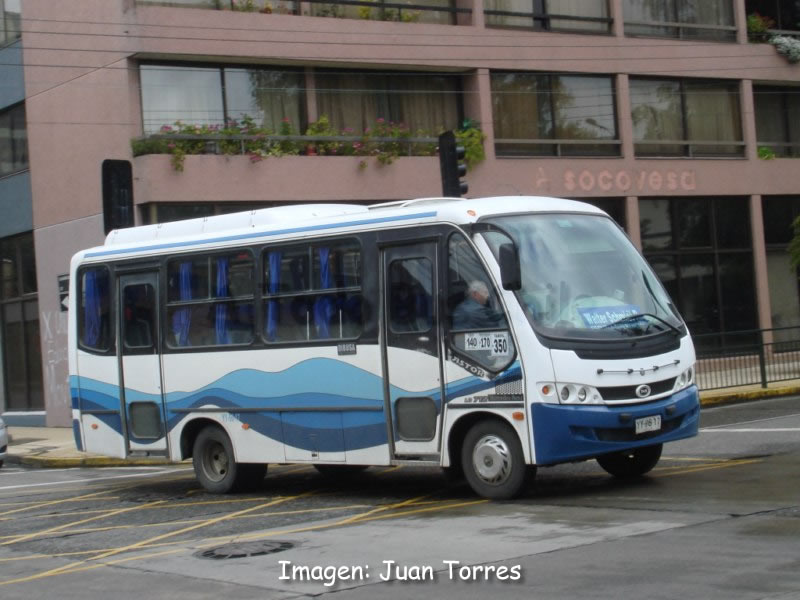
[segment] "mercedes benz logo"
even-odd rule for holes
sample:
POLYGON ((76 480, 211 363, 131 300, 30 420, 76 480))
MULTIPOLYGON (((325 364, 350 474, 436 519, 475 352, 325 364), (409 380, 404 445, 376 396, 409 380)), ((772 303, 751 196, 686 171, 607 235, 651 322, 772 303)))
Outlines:
POLYGON ((650 395, 651 391, 650 386, 642 384, 638 386, 635 391, 636 395, 640 398, 644 398, 650 395))

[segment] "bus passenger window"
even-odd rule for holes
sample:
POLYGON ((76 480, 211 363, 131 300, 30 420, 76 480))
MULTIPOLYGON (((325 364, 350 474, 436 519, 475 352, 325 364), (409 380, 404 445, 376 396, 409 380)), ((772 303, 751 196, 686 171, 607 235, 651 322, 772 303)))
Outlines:
POLYGON ((389 269, 390 286, 389 313, 389 323, 392 331, 397 333, 410 332, 422 332, 429 331, 433 324, 433 304, 432 297, 433 275, 433 266, 427 258, 414 258, 399 260, 392 262, 389 269))
POLYGON ((148 284, 127 285, 123 291, 123 330, 124 348, 129 349, 153 349, 155 336, 155 293, 153 287, 148 284))
POLYGON ((263 292, 264 338, 269 343, 296 342, 300 341, 350 339, 358 337, 362 330, 360 275, 360 247, 354 239, 296 246, 270 248, 264 252, 264 287, 263 292))
POLYGON ((168 264, 168 308, 167 313, 169 333, 167 341, 171 347, 195 347, 242 344, 249 344, 254 340, 255 314, 253 302, 255 269, 253 257, 247 250, 227 254, 176 259, 168 264))

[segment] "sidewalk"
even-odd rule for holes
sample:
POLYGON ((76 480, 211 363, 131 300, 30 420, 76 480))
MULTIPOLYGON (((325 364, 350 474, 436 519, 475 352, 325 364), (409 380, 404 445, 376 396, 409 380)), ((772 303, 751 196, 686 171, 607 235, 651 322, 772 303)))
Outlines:
MULTIPOLYGON (((80 452, 76 449, 72 429, 65 427, 29 427, 9 426, 9 432, 11 439, 5 463, 47 468, 161 465, 169 463, 164 458, 144 458, 122 459, 111 458, 89 453, 80 452)), ((701 392, 701 406, 705 408, 740 402, 754 401, 779 396, 800 395, 800 379, 771 385, 765 389, 757 385, 707 391, 701 392)))

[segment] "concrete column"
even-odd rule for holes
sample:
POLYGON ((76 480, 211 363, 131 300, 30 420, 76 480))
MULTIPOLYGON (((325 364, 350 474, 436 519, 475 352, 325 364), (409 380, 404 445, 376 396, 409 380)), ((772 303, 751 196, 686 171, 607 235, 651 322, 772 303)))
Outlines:
POLYGON ((617 37, 624 37, 624 17, 623 0, 609 0, 609 7, 610 17, 613 19, 612 30, 613 35, 617 37))
POLYGON ((640 217, 638 201, 638 197, 632 196, 625 197, 626 230, 633 244, 641 251, 642 249, 642 245, 640 225, 640 217))
POLYGON ((746 11, 745 4, 745 0, 733 0, 734 23, 737 28, 736 35, 736 39, 737 43, 748 43, 746 11))
POLYGON ((616 77, 616 102, 617 112, 618 134, 621 141, 622 158, 631 159, 634 157, 634 138, 633 125, 631 115, 631 108, 629 84, 629 78, 627 74, 618 74, 616 77))
POLYGON ((740 101, 741 119, 743 131, 743 140, 746 144, 745 149, 745 157, 749 160, 758 160, 758 151, 755 113, 752 80, 742 80, 740 83, 740 101))
POLYGON ((456 5, 459 8, 472 8, 471 19, 469 15, 465 13, 457 13, 456 23, 459 25, 471 25, 477 28, 484 28, 485 24, 484 5, 483 0, 457 0, 456 5))
MULTIPOLYGON (((758 321, 758 327, 762 329, 772 329, 771 309, 768 276, 767 257, 765 243, 761 195, 751 195, 750 200, 750 216, 756 298, 758 321)), ((765 343, 770 343, 773 339, 770 331, 764 338, 765 343)))
POLYGON ((307 114, 309 124, 315 121, 319 118, 316 98, 316 88, 314 70, 310 67, 305 68, 306 106, 307 114))
POLYGON ((464 78, 465 102, 464 100, 465 115, 478 121, 481 129, 486 136, 484 147, 487 161, 495 159, 491 88, 490 74, 489 69, 481 68, 464 78))

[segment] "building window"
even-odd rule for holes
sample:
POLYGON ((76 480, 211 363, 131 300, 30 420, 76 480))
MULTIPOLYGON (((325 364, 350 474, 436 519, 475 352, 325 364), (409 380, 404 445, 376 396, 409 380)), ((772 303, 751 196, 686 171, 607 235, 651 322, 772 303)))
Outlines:
POLYGON ((626 203, 625 198, 593 198, 581 198, 580 201, 594 206, 606 212, 623 230, 627 230, 626 217, 626 203))
POLYGON ((21 0, 0 0, 0 36, 0 46, 11 44, 21 38, 21 0))
POLYGON ((232 67, 204 67, 142 64, 140 70, 144 134, 158 133, 163 126, 170 126, 179 123, 222 128, 230 120, 240 121, 245 117, 252 118, 257 126, 277 132, 282 121, 287 118, 298 130, 305 130, 305 77, 301 69, 263 69, 232 67))
MULTIPOLYGON (((764 196, 762 200, 762 204, 770 297, 771 320, 773 328, 796 327, 800 326, 800 294, 799 283, 800 271, 791 267, 787 246, 794 235, 792 224, 800 215, 800 196, 764 196)), ((775 342, 798 339, 797 331, 778 330, 774 335, 775 342)))
POLYGON ((37 287, 33 237, 32 232, 0 240, 0 336, 4 374, 6 410, 13 411, 39 410, 44 408, 44 404, 37 287))
POLYGON ((800 30, 800 3, 795 0, 745 0, 745 10, 748 15, 756 13, 766 20, 771 31, 780 31, 795 32, 800 30))
POLYGON ((493 72, 491 78, 495 149, 498 156, 619 156, 620 150, 615 114, 615 93, 612 76, 556 75, 529 73, 493 72))
POLYGON ((633 78, 629 81, 636 157, 661 156, 720 157, 743 157, 744 148, 741 119, 738 83, 725 81, 633 78))
POLYGON ((383 73, 318 70, 315 73, 318 113, 328 117, 333 128, 342 131, 352 130, 357 135, 366 130, 374 128, 379 119, 407 126, 413 132, 419 131, 431 135, 443 130, 457 128, 462 116, 461 95, 461 75, 432 73, 400 73, 388 75, 383 73))
POLYGON ((736 40, 736 29, 734 19, 733 0, 662 0, 655 2, 651 0, 623 0, 625 31, 625 35, 638 36, 666 37, 685 39, 697 39, 732 42, 736 40))
POLYGON ((552 31, 570 31, 600 33, 610 33, 611 23, 607 0, 484 0, 484 12, 487 26, 531 28, 535 30, 552 31))
POLYGON ((800 87, 754 86, 754 99, 756 119, 756 134, 758 146, 768 148, 778 157, 795 157, 800 156, 800 87))
POLYGON ((640 199, 640 227, 644 254, 679 308, 691 332, 695 334, 752 330, 757 327, 754 276, 748 199, 737 197, 715 198, 640 199))
POLYGON ((24 104, 19 104, 0 111, 0 177, 8 175, 27 169, 29 165, 25 108, 24 104))

